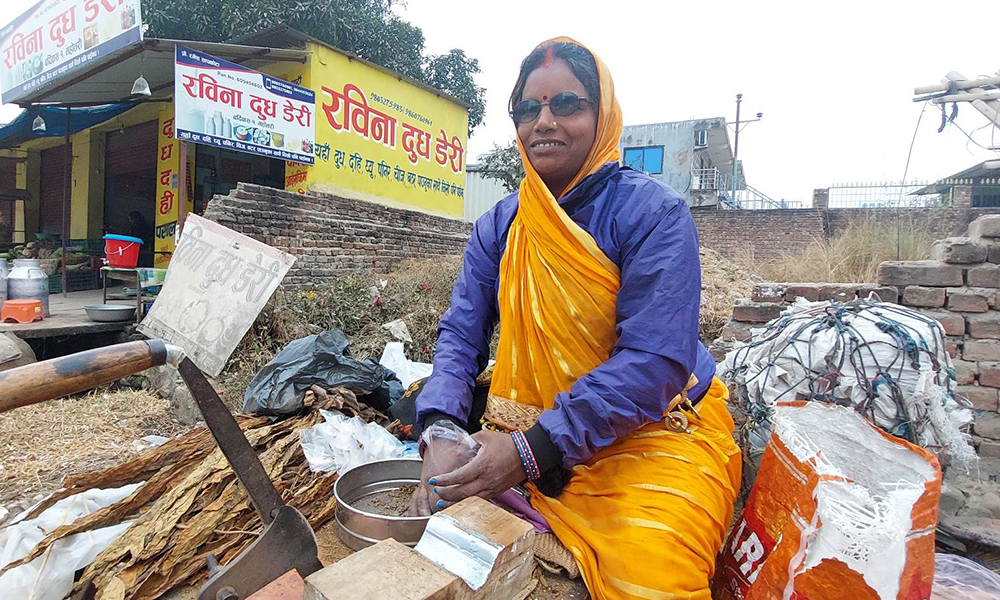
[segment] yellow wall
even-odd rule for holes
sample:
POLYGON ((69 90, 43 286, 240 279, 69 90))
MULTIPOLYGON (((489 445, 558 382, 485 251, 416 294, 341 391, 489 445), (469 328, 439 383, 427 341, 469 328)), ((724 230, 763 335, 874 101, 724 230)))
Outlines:
POLYGON ((103 222, 104 190, 104 163, 105 135, 91 128, 71 136, 73 154, 70 229, 70 239, 84 239, 100 236, 103 222))
POLYGON ((453 101, 392 74, 341 54, 321 44, 309 43, 310 59, 308 73, 302 77, 302 85, 316 91, 316 163, 312 166, 290 163, 286 165, 286 189, 293 191, 328 191, 447 216, 461 217, 463 212, 468 121, 468 110, 453 101), (406 135, 408 125, 423 131, 427 144, 422 157, 419 144, 411 153, 405 142, 420 140, 421 134, 406 135), (377 115, 364 109, 362 103, 384 115, 385 131, 390 135, 378 136, 372 124, 377 115), (351 115, 368 114, 367 125, 363 116, 344 119, 349 109, 351 115), (438 138, 449 142, 438 155, 438 138), (362 133, 368 125, 368 136, 362 133))

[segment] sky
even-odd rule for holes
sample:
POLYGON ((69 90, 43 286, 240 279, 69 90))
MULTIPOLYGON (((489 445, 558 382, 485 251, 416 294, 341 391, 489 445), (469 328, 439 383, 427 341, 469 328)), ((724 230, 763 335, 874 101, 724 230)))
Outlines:
MULTIPOLYGON (((901 180, 922 104, 913 104, 913 88, 936 83, 952 70, 971 78, 1000 70, 1000 54, 996 49, 996 26, 1000 5, 996 0, 934 2, 883 0, 824 2, 742 0, 738 2, 620 0, 615 2, 584 0, 506 0, 502 2, 435 0, 407 0, 397 13, 424 30, 427 51, 439 54, 457 46, 479 60, 483 72, 478 81, 487 91, 486 123, 470 139, 470 157, 512 139, 513 130, 505 104, 522 58, 539 42, 558 35, 573 37, 599 55, 611 71, 626 125, 722 116, 734 122, 736 93, 743 93, 741 119, 762 111, 764 118, 741 129, 739 152, 750 185, 775 199, 810 201, 813 189, 846 182, 901 180)), ((954 126, 939 135, 940 109, 929 105, 917 132, 907 180, 935 180, 998 155, 976 147, 954 126)), ((968 132, 987 124, 987 119, 965 104, 955 122, 968 132)), ((973 136, 985 146, 1000 145, 1000 131, 995 131, 995 144, 990 143, 991 126, 973 136)))
MULTIPOLYGON (((929 104, 917 128, 923 105, 912 103, 914 87, 936 83, 952 70, 971 78, 996 73, 1000 66, 995 29, 1000 7, 995 0, 928 2, 921 0, 845 0, 825 3, 752 0, 717 2, 554 0, 396 0, 393 10, 424 31, 426 51, 439 54, 458 47, 481 62, 478 84, 486 88, 486 120, 469 141, 471 158, 513 138, 513 128, 506 114, 506 102, 522 58, 540 41, 565 34, 587 45, 605 61, 611 71, 627 125, 721 116, 734 122, 736 93, 743 93, 742 119, 762 111, 764 118, 741 129, 739 153, 750 185, 773 198, 809 202, 813 189, 846 182, 902 180, 911 143, 915 141, 906 180, 935 180, 999 155, 978 147, 953 125, 939 135, 940 109, 929 104)), ((1000 133, 968 104, 961 105, 956 123, 983 146, 1000 146, 1000 133)), ((0 22, 8 23, 37 0, 3 0, 0 4, 0 22)), ((18 111, 17 107, 0 106, 0 122, 9 121, 18 111)))

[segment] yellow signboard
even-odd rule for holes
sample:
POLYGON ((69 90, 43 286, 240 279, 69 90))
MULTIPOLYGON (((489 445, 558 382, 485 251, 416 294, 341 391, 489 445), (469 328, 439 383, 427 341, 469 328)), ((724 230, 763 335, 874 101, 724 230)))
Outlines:
POLYGON ((322 191, 326 188, 351 190, 361 197, 410 206, 427 212, 455 216, 463 215, 468 118, 468 111, 458 104, 391 74, 313 42, 309 77, 311 86, 317 93, 315 165, 286 163, 286 190, 304 193, 311 189, 322 191))
MULTIPOLYGON (((155 231, 154 252, 154 268, 167 268, 175 246, 176 227, 179 216, 180 186, 180 142, 174 138, 174 110, 172 104, 161 113, 159 122, 157 166, 155 231)), ((194 169, 194 152, 188 155, 187 182, 188 191, 187 212, 193 212, 193 183, 191 179, 194 169)))

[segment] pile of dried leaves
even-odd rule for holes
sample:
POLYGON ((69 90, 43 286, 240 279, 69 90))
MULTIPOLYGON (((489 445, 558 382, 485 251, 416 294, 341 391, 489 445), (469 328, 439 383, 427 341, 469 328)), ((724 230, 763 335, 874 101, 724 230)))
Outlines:
MULTIPOLYGON (((181 584, 197 584, 207 575, 206 558, 211 553, 224 565, 253 542, 263 526, 223 454, 206 428, 198 428, 113 468, 68 477, 63 488, 34 509, 28 518, 33 518, 59 500, 95 488, 114 488, 145 481, 131 496, 54 531, 25 557, 4 567, 0 573, 43 555, 54 542, 70 535, 131 520, 133 524, 86 568, 74 588, 74 594, 93 584, 97 600, 152 599, 181 584)), ((323 421, 317 408, 333 409, 396 429, 385 416, 358 401, 351 391, 341 388, 312 394, 312 403, 304 414, 272 423, 267 417, 237 416, 237 421, 285 502, 301 511, 315 530, 333 517, 336 505, 333 488, 337 473, 312 473, 302 452, 298 431, 323 421)))

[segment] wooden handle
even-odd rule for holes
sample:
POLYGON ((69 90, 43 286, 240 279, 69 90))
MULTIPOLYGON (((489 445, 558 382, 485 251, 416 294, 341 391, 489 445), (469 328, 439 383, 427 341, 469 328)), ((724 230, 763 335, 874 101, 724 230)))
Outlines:
POLYGON ((130 342, 86 351, 58 358, 22 366, 0 373, 0 413, 47 400, 81 392, 152 367, 166 364, 167 350, 163 340, 154 340, 130 342))

